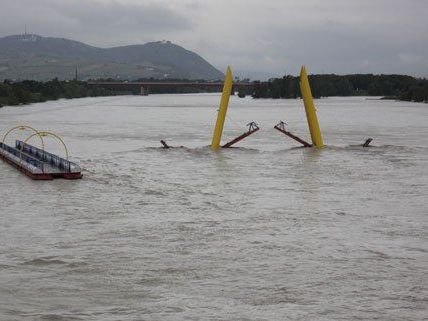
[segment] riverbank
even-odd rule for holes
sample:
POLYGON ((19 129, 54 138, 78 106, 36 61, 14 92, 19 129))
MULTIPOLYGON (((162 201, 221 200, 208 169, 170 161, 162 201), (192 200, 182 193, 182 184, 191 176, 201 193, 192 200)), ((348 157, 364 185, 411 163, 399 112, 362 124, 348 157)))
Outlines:
POLYGON ((87 82, 77 81, 60 81, 57 79, 46 82, 41 82, 29 80, 18 82, 12 82, 6 81, 0 84, 0 107, 8 105, 8 106, 12 106, 56 100, 64 98, 74 98, 93 97, 118 95, 120 93, 102 88, 88 86, 87 82))
MULTIPOLYGON (((56 100, 64 98, 68 99, 90 97, 129 95, 137 95, 141 94, 140 89, 109 89, 102 86, 95 86, 86 81, 68 80, 61 81, 57 79, 50 80, 52 81, 43 82, 28 80, 16 82, 14 81, 5 81, 0 84, 0 107, 8 105, 12 106, 28 104, 56 100)), ((181 86, 182 87, 170 86, 171 87, 154 88, 150 88, 150 94, 168 94, 191 93, 196 93, 215 92, 219 90, 215 87, 211 88, 200 88, 181 86)), ((163 82, 167 80, 142 79, 155 82, 163 82)), ((173 79, 182 82, 191 82, 190 80, 184 79, 173 79)), ((166 81, 171 81, 171 78, 166 81)))
MULTIPOLYGON (((414 102, 428 102, 428 80, 401 75, 374 75, 370 74, 338 75, 310 75, 309 77, 314 98, 341 96, 345 97, 354 96, 380 96, 386 99, 414 102)), ((6 81, 0 84, 0 107, 21 105, 56 100, 64 98, 70 99, 75 98, 139 94, 139 92, 127 91, 91 86, 86 81, 61 81, 56 78, 50 81, 42 82, 27 80, 18 82, 6 81)), ((294 76, 285 76, 285 77, 272 79, 252 88, 244 88, 239 91, 238 96, 243 97, 250 95, 254 98, 272 98, 276 99, 287 98, 300 98, 299 78, 294 76)), ((163 93, 183 93, 210 92, 214 90, 189 88, 166 87, 161 89, 154 88, 149 92, 158 94, 163 93)))
MULTIPOLYGON (((342 75, 326 74, 328 75, 310 75, 309 80, 311 84, 312 93, 315 98, 338 96, 346 97, 351 96, 380 96, 403 101, 418 102, 428 102, 428 80, 404 75, 382 75, 364 74, 342 75)), ((295 98, 300 97, 299 77, 291 76, 284 76, 286 77, 272 79, 267 82, 265 86, 258 86, 252 94, 253 98, 295 98)))

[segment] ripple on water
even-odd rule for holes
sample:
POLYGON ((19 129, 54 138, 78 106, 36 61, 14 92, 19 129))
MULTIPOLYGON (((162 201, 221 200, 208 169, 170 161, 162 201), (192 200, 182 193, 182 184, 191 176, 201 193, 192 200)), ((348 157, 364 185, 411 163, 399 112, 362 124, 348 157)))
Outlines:
MULTIPOLYGON (((232 148, 212 152, 209 146, 219 95, 153 95, 148 97, 130 96, 112 100, 97 98, 46 103, 35 106, 0 109, 0 128, 12 127, 18 120, 61 134, 85 171, 84 179, 77 181, 33 182, 0 162, 0 246, 0 320, 316 320, 423 320, 427 314, 428 219, 427 212, 428 108, 416 104, 365 100, 361 98, 336 98, 319 100, 320 123, 327 146, 323 149, 301 148, 271 128, 285 112, 294 132, 309 138, 301 100, 258 100, 231 98, 230 115, 242 125, 255 118, 263 129, 232 148), (374 131, 372 147, 350 146, 374 131), (162 149, 158 141, 166 136, 167 143, 180 148, 162 149)), ((225 127, 225 141, 243 130, 228 122, 225 127)))

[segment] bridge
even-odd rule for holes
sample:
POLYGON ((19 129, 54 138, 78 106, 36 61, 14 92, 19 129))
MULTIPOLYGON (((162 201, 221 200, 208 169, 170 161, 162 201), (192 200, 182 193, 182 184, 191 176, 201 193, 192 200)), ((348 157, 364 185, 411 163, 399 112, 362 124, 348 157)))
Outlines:
MULTIPOLYGON (((148 95, 150 88, 199 88, 203 89, 206 88, 211 88, 218 89, 218 92, 222 90, 224 83, 222 82, 189 82, 159 81, 160 82, 153 81, 131 82, 121 82, 99 81, 89 81, 88 84, 90 86, 96 86, 110 89, 123 90, 132 90, 139 89, 142 96, 143 95, 148 95)), ((233 84, 233 90, 245 88, 246 89, 253 89, 258 86, 262 86, 264 84, 260 82, 237 82, 233 84)))

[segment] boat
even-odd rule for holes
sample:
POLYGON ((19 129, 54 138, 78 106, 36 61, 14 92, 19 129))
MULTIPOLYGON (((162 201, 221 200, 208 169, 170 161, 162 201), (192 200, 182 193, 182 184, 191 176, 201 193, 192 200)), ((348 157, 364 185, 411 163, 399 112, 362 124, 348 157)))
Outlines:
POLYGON ((81 167, 68 160, 39 148, 19 140, 15 140, 15 146, 10 146, 0 141, 0 158, 7 163, 11 165, 29 177, 34 180, 52 180, 57 178, 70 179, 79 179, 83 177, 81 167))

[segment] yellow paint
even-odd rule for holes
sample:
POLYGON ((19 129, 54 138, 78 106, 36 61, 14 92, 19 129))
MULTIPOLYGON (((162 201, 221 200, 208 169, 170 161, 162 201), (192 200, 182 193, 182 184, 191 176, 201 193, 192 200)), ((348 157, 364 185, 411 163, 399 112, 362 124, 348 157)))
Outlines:
POLYGON ((226 77, 224 83, 222 95, 219 108, 217 119, 213 135, 211 146, 211 150, 217 150, 220 146, 223 129, 226 115, 232 88, 232 84, 233 82, 232 77, 232 73, 230 68, 228 65, 226 73, 226 77))
POLYGON ((304 102, 305 110, 309 128, 313 145, 319 148, 323 148, 324 145, 319 125, 315 107, 313 101, 311 90, 305 66, 302 66, 300 76, 300 86, 301 92, 304 102))
MULTIPOLYGON (((51 132, 45 131, 41 131, 43 132, 38 132, 29 136, 24 142, 24 144, 25 144, 33 137, 37 135, 41 137, 51 136, 52 137, 56 138, 63 146, 64 147, 66 160, 68 160, 69 156, 68 149, 64 141, 57 135, 51 132)), ((22 158, 22 153, 23 147, 24 145, 22 145, 20 153, 20 158, 22 158)))
MULTIPOLYGON (((32 127, 27 125, 19 125, 17 126, 12 128, 7 131, 3 137, 2 143, 4 144, 8 135, 15 130, 26 130, 28 129, 34 132, 36 136, 38 133, 38 131, 32 127)), ((37 135, 39 136, 41 141, 42 147, 44 150, 44 143, 43 139, 41 135, 37 135)))

